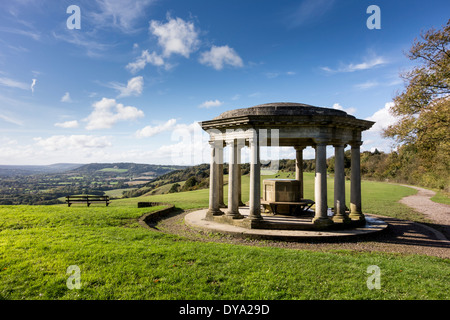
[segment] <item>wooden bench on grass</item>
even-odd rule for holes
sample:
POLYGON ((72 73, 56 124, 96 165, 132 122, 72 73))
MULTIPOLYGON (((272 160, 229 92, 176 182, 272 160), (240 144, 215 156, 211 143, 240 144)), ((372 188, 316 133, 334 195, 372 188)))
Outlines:
POLYGON ((315 204, 316 203, 312 200, 306 199, 301 199, 301 201, 299 202, 277 202, 267 201, 261 200, 261 204, 263 205, 265 209, 269 209, 267 208, 270 207, 270 211, 275 215, 277 214, 277 206, 280 205, 288 205, 289 207, 289 214, 291 215, 295 215, 300 214, 303 212, 305 212, 311 208, 311 206, 315 204))
POLYGON ((74 203, 87 203, 88 208, 89 207, 91 203, 98 202, 105 202, 107 207, 109 204, 109 196, 86 195, 85 195, 81 195, 77 196, 66 196, 66 203, 67 203, 69 207, 74 203))

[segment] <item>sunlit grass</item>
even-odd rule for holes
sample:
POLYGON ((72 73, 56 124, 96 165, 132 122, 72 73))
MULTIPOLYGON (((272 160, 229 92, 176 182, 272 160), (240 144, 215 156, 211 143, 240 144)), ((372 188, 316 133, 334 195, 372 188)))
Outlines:
MULTIPOLYGON (((208 206, 208 189, 196 191, 113 201, 108 207, 98 204, 87 207, 81 204, 68 207, 64 205, 52 206, 0 206, 0 299, 449 299, 449 260, 425 256, 392 254, 375 252, 365 253, 342 250, 338 251, 320 252, 264 247, 255 247, 217 243, 198 242, 148 229, 139 225, 138 218, 146 213, 163 207, 137 208, 137 201, 159 201, 173 203, 184 209, 208 206), (368 290, 367 285, 367 268, 370 264, 380 266, 382 274, 380 290, 368 290), (69 276, 66 272, 71 264, 80 267, 81 289, 68 290, 66 283, 69 276)), ((381 206, 377 199, 381 197, 386 206, 398 207, 395 200, 411 190, 391 185, 363 182, 366 209, 381 206)), ((311 195, 311 186, 305 186, 305 195, 311 195)), ((248 187, 248 178, 243 177, 243 189, 248 187)), ((305 174, 305 181, 312 181, 313 175, 305 174)))

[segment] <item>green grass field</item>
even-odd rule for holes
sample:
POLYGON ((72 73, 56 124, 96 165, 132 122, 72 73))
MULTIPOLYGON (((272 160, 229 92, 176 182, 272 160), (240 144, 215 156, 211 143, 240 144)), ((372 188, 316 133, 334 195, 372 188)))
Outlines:
POLYGON ((128 172, 128 169, 111 168, 104 168, 97 171, 103 172, 107 172, 122 173, 128 172))
MULTIPOLYGON (((198 242, 141 227, 136 220, 145 213, 159 208, 137 208, 137 201, 160 201, 173 203, 183 209, 206 207, 208 203, 208 190, 116 200, 106 207, 100 204, 87 207, 82 205, 66 206, 0 206, 0 299, 450 299, 450 260, 426 256, 340 250, 324 252, 238 245, 210 242, 198 242), (381 270, 381 289, 368 290, 366 283, 369 276, 366 268, 376 264, 381 270), (66 271, 71 264, 79 267, 81 288, 69 290, 66 283, 70 276, 66 271)), ((421 219, 396 201, 405 195, 415 193, 412 189, 394 185, 364 181, 363 186, 363 207, 366 212, 417 219, 421 219)), ((305 173, 305 196, 312 197, 312 175, 305 173)), ((243 177, 243 199, 247 200, 248 178, 243 177)), ((329 179, 330 191, 333 185, 329 179)))

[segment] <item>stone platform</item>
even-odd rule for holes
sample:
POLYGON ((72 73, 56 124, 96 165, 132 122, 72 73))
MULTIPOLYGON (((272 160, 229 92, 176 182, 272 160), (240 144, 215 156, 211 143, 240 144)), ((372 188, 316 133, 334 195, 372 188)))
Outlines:
POLYGON ((260 228, 250 228, 246 227, 245 219, 248 215, 249 207, 240 207, 239 210, 244 217, 240 222, 234 224, 205 220, 207 209, 200 210, 189 213, 185 217, 185 223, 192 228, 206 231, 233 235, 233 236, 250 238, 265 239, 290 240, 311 239, 343 238, 367 235, 383 231, 388 227, 387 223, 380 219, 370 215, 366 215, 366 221, 364 225, 356 226, 349 225, 348 227, 342 225, 337 227, 333 230, 313 230, 308 226, 312 225, 311 219, 307 216, 301 216, 297 217, 293 216, 275 215, 263 215, 264 223, 260 228))

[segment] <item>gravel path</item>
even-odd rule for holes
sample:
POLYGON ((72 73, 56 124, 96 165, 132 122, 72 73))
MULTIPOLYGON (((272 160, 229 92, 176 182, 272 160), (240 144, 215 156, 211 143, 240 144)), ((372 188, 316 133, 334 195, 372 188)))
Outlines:
POLYGON ((422 188, 412 187, 419 190, 418 194, 403 198, 401 202, 426 215, 430 220, 435 221, 436 225, 430 224, 426 225, 410 221, 379 216, 390 225, 384 232, 359 238, 351 238, 347 241, 315 240, 288 242, 284 241, 258 240, 239 238, 228 235, 212 234, 192 229, 184 224, 184 217, 189 211, 179 211, 175 212, 151 227, 162 232, 180 235, 194 241, 227 243, 243 245, 264 246, 319 251, 339 250, 343 249, 361 252, 389 252, 407 254, 418 254, 450 259, 450 237, 449 206, 433 202, 429 199, 434 193, 422 188))
POLYGON ((436 193, 430 190, 414 186, 404 185, 404 186, 416 189, 418 192, 417 194, 405 197, 400 200, 400 202, 410 207, 416 211, 422 213, 429 219, 433 221, 440 226, 440 230, 444 233, 448 240, 450 237, 450 206, 445 204, 437 203, 430 200, 436 193))

